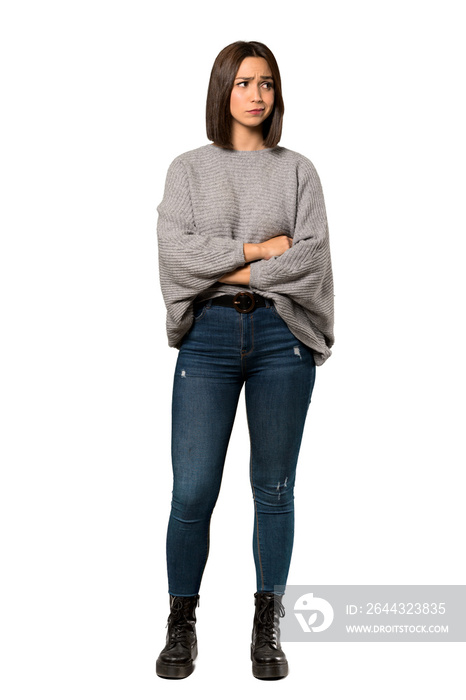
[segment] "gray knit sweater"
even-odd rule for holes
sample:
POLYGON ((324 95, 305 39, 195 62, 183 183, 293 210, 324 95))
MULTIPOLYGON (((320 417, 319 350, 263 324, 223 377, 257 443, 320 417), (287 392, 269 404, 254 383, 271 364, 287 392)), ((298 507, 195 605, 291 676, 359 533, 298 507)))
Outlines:
POLYGON ((178 347, 193 321, 193 300, 245 291, 253 291, 274 301, 276 310, 297 338, 312 349, 316 364, 321 366, 330 355, 333 342, 333 282, 327 218, 320 179, 312 162, 304 155, 281 146, 255 151, 226 150, 210 143, 176 156, 168 167, 163 198, 157 208, 158 216, 157 229, 161 288, 167 311, 167 330, 169 346, 178 347), (245 264, 243 243, 259 243, 281 233, 293 237, 293 246, 280 256, 251 263, 249 286, 220 284, 217 280, 224 274, 245 264))

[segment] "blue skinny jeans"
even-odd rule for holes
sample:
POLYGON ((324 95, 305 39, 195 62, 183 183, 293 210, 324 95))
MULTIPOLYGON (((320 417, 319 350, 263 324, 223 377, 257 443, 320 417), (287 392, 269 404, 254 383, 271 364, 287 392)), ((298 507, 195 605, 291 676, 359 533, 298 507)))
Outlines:
POLYGON ((173 490, 166 545, 169 593, 175 596, 193 596, 198 594, 209 551, 210 520, 219 493, 226 454, 241 390, 244 384, 250 443, 250 478, 254 508, 253 553, 256 571, 256 591, 284 592, 290 564, 294 533, 294 489, 296 468, 306 416, 314 387, 316 368, 311 350, 294 336, 271 303, 246 314, 239 313, 233 308, 217 306, 208 301, 196 310, 193 325, 182 341, 175 370, 172 406, 172 444, 173 490))

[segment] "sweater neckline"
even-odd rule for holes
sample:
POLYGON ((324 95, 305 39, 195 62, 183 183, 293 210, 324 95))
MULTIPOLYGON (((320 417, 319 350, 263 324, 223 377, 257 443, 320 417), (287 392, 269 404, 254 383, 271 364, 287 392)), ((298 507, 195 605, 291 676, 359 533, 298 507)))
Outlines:
POLYGON ((207 144, 212 150, 239 156, 250 156, 253 154, 260 154, 278 149, 278 145, 273 147, 261 149, 253 150, 246 150, 228 149, 221 147, 217 146, 213 143, 207 144))

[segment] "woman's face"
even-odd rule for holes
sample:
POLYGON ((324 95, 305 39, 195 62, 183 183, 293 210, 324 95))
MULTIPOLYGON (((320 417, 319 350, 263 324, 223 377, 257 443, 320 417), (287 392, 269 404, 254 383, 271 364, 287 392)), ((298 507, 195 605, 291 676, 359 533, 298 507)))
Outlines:
POLYGON ((272 113, 274 101, 274 88, 272 73, 266 60, 261 57, 247 57, 242 62, 237 72, 231 94, 230 101, 230 110, 232 119, 245 126, 256 127, 261 124, 272 113))

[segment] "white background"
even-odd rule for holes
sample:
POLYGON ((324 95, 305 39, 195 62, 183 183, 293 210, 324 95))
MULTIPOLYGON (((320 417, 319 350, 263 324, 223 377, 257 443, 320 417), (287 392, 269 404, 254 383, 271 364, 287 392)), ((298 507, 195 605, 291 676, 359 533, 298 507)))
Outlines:
POLYGON ((296 534, 289 584, 465 584, 464 541, 464 298, 462 245, 465 231, 464 36, 459 2, 377 1, 226 4, 210 2, 17 2, 3 2, 0 19, 2 248, 0 262, 2 457, 1 497, 1 663, 5 697, 91 698, 214 697, 225 690, 275 697, 300 691, 315 698, 464 698, 464 644, 418 643, 288 644, 289 678, 265 685, 252 677, 249 656, 255 576, 252 554, 253 504, 249 485, 247 432, 243 402, 239 407, 219 499, 212 519, 210 556, 202 584, 198 617, 199 659, 191 678, 171 683, 155 676, 155 659, 164 643, 168 601, 165 561, 165 537, 171 497, 170 400, 176 350, 168 348, 157 264, 156 223, 167 167, 177 154, 205 144, 205 103, 211 67, 221 48, 236 40, 259 40, 271 47, 281 71, 286 110, 281 144, 309 156, 321 177, 329 221, 335 282, 336 340, 332 357, 319 368, 299 463, 295 494, 296 534))

